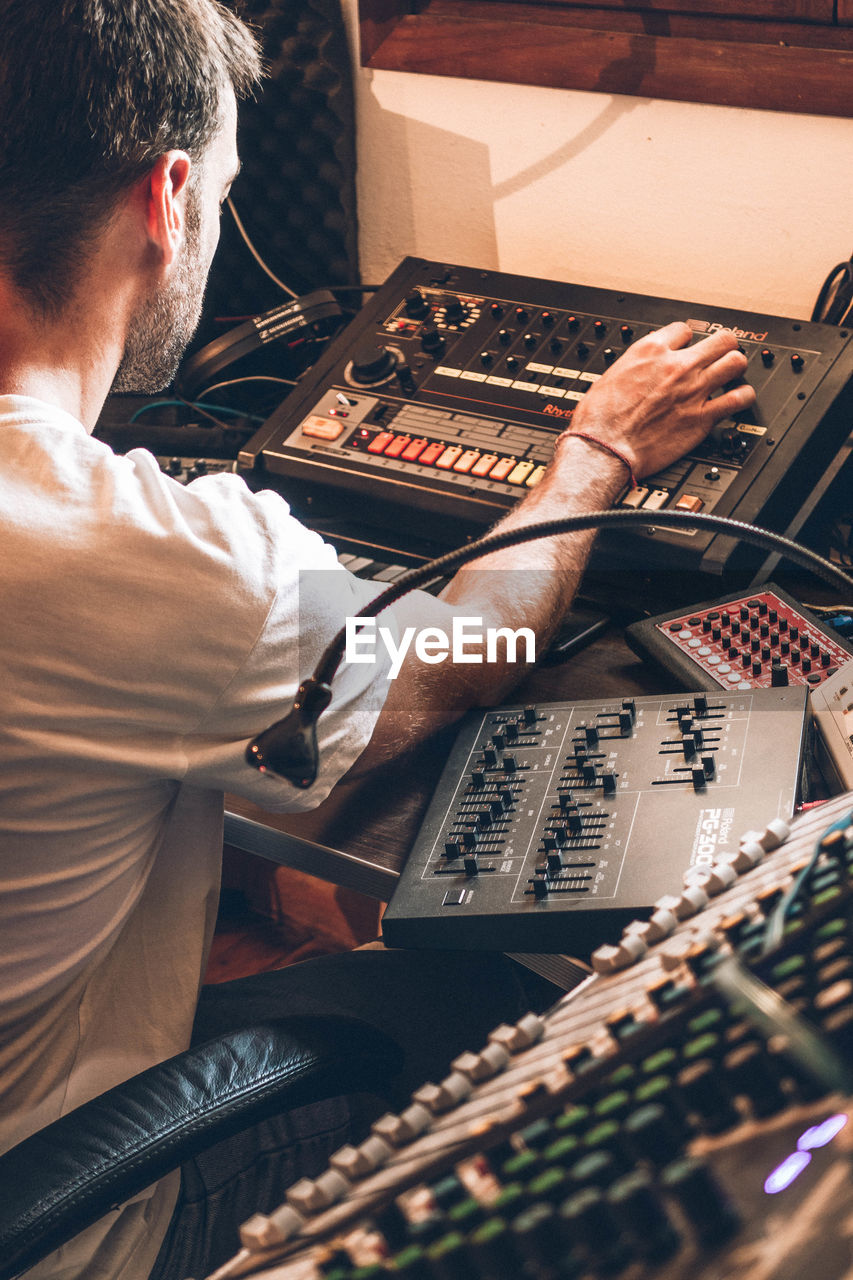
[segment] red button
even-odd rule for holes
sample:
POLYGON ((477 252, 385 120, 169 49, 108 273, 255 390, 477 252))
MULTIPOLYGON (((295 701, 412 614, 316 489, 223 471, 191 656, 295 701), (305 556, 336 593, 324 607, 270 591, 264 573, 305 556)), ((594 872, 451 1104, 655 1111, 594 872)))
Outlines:
POLYGON ((378 454, 383 453, 386 448, 394 438, 395 433, 387 431, 383 431, 376 436, 367 447, 367 451, 373 453, 378 454))
POLYGON ((392 442, 384 452, 386 457, 396 457, 400 456, 405 448, 411 441, 411 437, 404 435, 398 435, 392 442))

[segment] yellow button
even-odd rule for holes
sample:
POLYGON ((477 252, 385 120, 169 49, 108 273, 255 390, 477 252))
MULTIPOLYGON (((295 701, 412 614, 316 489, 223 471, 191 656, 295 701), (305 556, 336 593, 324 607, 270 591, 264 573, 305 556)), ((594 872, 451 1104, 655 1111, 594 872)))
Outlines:
POLYGON ((514 484, 522 484, 533 469, 533 463, 526 461, 519 461, 507 478, 508 482, 514 484))
POLYGON ((526 487, 533 487, 540 482, 545 472, 545 466, 539 464, 528 477, 526 481, 526 487))

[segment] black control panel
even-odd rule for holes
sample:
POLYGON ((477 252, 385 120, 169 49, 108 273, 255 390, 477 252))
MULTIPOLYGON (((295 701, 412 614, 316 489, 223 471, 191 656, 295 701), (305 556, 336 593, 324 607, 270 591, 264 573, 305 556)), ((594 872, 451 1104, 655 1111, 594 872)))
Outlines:
POLYGON ((719 574, 738 562, 742 549, 732 540, 693 530, 662 529, 654 525, 655 511, 713 512, 796 536, 843 464, 853 405, 853 344, 847 331, 817 324, 407 258, 240 453, 239 465, 267 484, 273 478, 288 492, 336 491, 346 510, 365 519, 412 522, 418 512, 436 529, 435 515, 474 528, 492 522, 540 479, 559 435, 591 386, 635 339, 676 319, 687 320, 697 340, 721 327, 733 328, 748 359, 746 378, 758 392, 755 408, 719 425, 696 452, 621 494, 618 505, 649 512, 648 526, 601 536, 594 564, 619 569, 630 563, 719 574))
POLYGON ((469 718, 461 728, 419 834, 383 920, 383 936, 388 945, 582 954, 613 936, 626 921, 651 913, 655 901, 691 870, 697 874, 737 849, 738 836, 774 808, 776 817, 791 817, 798 796, 807 720, 807 692, 803 686, 732 693, 648 696, 606 702, 561 703, 499 708, 469 718))

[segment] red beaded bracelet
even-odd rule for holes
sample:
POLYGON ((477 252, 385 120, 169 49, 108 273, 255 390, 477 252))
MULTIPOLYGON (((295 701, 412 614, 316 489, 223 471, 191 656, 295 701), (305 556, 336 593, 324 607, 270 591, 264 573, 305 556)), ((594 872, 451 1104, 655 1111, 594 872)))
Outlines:
POLYGON ((628 470, 631 488, 637 487, 638 482, 633 470, 632 464, 627 456, 613 445, 596 437, 581 431, 577 431, 567 428, 557 439, 557 443, 564 438, 573 437, 583 440, 601 449, 621 461, 628 470))

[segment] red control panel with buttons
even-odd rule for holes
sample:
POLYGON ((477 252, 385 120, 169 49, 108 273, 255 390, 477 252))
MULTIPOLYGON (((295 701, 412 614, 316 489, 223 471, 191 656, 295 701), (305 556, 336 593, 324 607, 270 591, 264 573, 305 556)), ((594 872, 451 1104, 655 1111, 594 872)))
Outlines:
POLYGON ((853 660, 853 650, 846 640, 775 584, 765 584, 752 593, 733 595, 684 611, 663 615, 633 624, 626 629, 626 637, 633 650, 668 670, 682 687, 705 690, 730 689, 738 690, 795 685, 816 687, 853 660))
POLYGON ((540 482, 559 433, 568 425, 577 406, 613 362, 638 338, 676 319, 687 321, 697 342, 721 327, 733 328, 748 359, 746 378, 758 393, 755 408, 719 425, 693 453, 620 495, 617 504, 650 513, 649 525, 600 535, 595 556, 598 567, 666 567, 718 575, 756 557, 737 543, 694 528, 660 530, 653 521, 655 511, 712 512, 795 536, 844 462, 853 407, 853 340, 845 330, 812 323, 406 258, 239 455, 241 469, 260 469, 292 498, 315 489, 338 492, 356 519, 363 500, 380 500, 391 528, 416 511, 475 527, 492 523, 528 489, 540 482))

